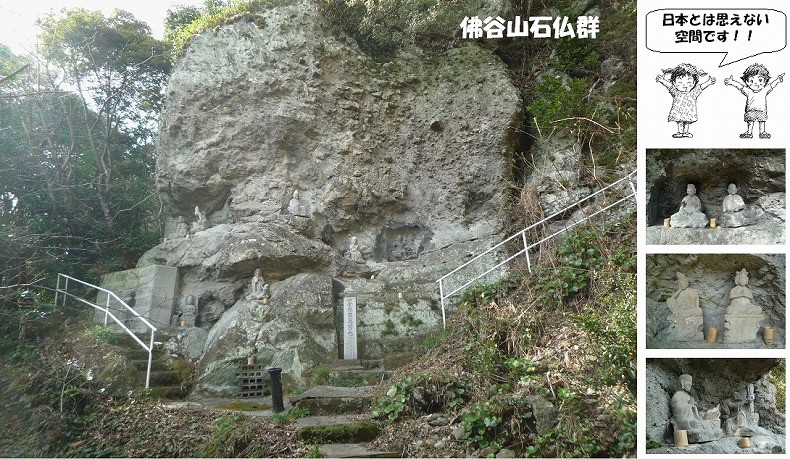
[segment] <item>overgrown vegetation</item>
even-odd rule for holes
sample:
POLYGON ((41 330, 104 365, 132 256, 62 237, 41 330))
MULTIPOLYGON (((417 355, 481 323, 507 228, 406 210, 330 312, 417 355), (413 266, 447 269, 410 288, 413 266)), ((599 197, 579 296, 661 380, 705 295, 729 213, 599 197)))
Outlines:
POLYGON ((392 429, 384 432, 395 437, 421 415, 438 412, 450 419, 459 419, 464 432, 455 449, 437 451, 404 444, 410 455, 453 454, 468 448, 490 455, 505 447, 515 451, 517 455, 541 457, 574 457, 634 455, 636 446, 636 375, 635 220, 630 218, 601 227, 593 226, 572 232, 541 252, 541 262, 533 264, 533 272, 518 271, 494 284, 480 284, 466 292, 461 301, 460 316, 442 341, 392 385, 373 410, 372 416, 395 423, 392 429), (555 405, 555 414, 543 412, 532 396, 555 405))

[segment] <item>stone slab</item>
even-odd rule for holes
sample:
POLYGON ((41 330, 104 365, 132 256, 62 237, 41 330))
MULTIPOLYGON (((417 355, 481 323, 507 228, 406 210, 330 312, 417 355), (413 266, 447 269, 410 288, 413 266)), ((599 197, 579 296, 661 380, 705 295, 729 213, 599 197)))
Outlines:
POLYGON ((349 416, 337 415, 335 416, 313 416, 297 419, 295 423, 296 432, 299 439, 306 443, 328 444, 333 443, 352 443, 372 441, 380 431, 380 426, 362 416, 349 416))
POLYGON ((365 443, 357 443, 353 444, 331 444, 321 445, 319 448, 325 457, 334 458, 394 458, 401 457, 401 454, 397 452, 388 452, 371 449, 369 444, 365 443))
POLYGON ((316 386, 299 395, 290 398, 291 402, 295 404, 305 399, 328 398, 370 398, 370 392, 373 386, 353 387, 321 386, 316 386))
MULTIPOLYGON (((157 328, 169 325, 174 310, 178 276, 178 270, 172 267, 159 265, 152 265, 146 267, 111 273, 102 276, 100 283, 101 287, 111 291, 157 328)), ((109 305, 110 312, 128 328, 136 333, 147 332, 149 328, 112 296, 100 291, 95 302, 101 306, 109 305)), ((104 324, 105 314, 100 311, 96 311, 94 320, 104 324)), ((107 324, 120 329, 110 317, 107 324)))

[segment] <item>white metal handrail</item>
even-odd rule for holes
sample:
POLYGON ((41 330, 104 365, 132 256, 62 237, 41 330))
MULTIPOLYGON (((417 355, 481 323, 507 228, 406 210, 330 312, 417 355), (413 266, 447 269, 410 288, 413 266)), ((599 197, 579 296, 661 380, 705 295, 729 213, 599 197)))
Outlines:
POLYGON ((80 302, 88 305, 105 313, 104 321, 104 325, 108 325, 108 317, 111 318, 144 349, 148 352, 148 359, 145 386, 147 390, 150 386, 150 376, 152 364, 152 354, 154 346, 154 337, 157 330, 153 325, 113 292, 104 288, 91 284, 61 273, 59 273, 57 281, 55 303, 57 306, 59 293, 63 293, 63 305, 65 306, 66 297, 69 296, 80 302), (147 345, 137 336, 120 320, 110 311, 110 299, 111 297, 150 329, 150 343, 147 345), (103 307, 68 292, 69 280, 107 294, 106 305, 103 307), (64 279, 64 287, 61 289, 61 279, 64 279))
POLYGON ((467 261, 446 274, 436 281, 439 285, 443 326, 446 326, 446 320, 445 301, 454 295, 467 288, 479 279, 502 267, 523 254, 526 258, 528 270, 531 274, 531 261, 529 257, 529 250, 561 234, 599 214, 616 206, 632 198, 636 200, 637 193, 633 180, 636 175, 636 169, 626 176, 594 192, 554 213, 538 222, 527 227, 467 261), (630 192, 615 202, 604 207, 584 217, 541 239, 537 242, 530 244, 527 239, 527 232, 576 207, 609 189, 627 181, 630 192), (447 278, 479 260, 486 255, 490 254, 509 242, 520 237, 524 248, 482 273, 475 276, 450 292, 445 294, 445 282, 447 278))

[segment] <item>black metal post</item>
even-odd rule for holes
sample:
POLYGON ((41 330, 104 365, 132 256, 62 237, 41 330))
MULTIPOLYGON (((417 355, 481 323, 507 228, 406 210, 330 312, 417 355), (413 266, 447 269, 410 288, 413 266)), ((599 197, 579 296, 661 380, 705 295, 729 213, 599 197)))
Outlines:
POLYGON ((283 396, 281 378, 282 368, 277 368, 276 367, 267 369, 270 376, 271 385, 272 405, 273 411, 277 413, 284 411, 283 396))

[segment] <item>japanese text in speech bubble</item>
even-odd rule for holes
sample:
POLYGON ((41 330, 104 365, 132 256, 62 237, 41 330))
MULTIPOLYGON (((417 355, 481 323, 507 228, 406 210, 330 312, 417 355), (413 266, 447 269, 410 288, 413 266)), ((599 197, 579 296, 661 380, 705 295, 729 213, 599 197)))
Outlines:
POLYGON ((759 54, 780 51, 786 47, 787 37, 787 16, 782 12, 771 9, 715 9, 662 9, 649 12, 646 18, 646 45, 651 51, 665 53, 725 53, 718 67, 721 67, 759 54))

